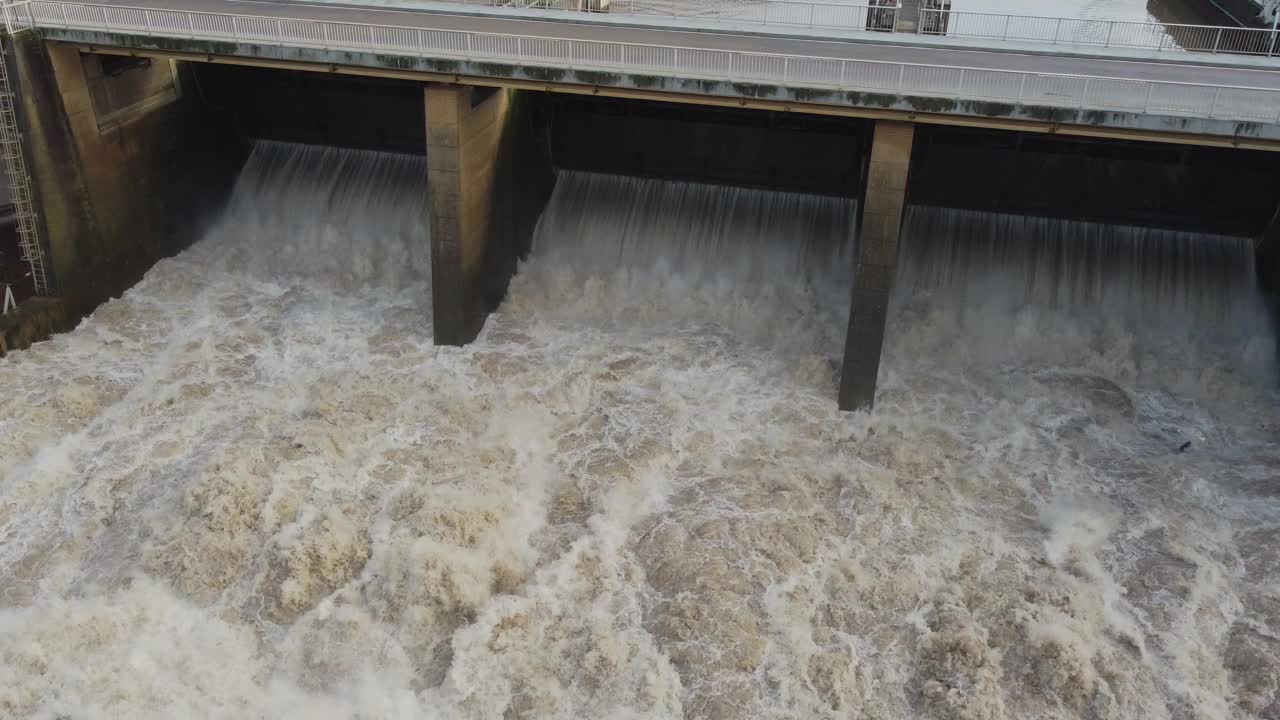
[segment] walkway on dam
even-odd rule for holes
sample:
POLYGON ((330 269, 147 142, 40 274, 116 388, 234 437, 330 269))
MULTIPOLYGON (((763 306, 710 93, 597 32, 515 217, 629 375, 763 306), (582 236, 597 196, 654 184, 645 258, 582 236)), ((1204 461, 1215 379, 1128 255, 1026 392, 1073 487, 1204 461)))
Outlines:
POLYGON ((928 65, 1150 81, 1275 89, 1280 89, 1280 69, 1243 68, 1231 66, 1228 57, 1215 64, 1177 62, 1143 61, 947 48, 821 40, 779 35, 746 35, 723 32, 666 30, 585 22, 569 23, 545 20, 343 6, 234 0, 130 0, 126 3, 92 2, 83 4, 128 5, 132 7, 399 26, 417 28, 626 43, 653 44, 706 49, 928 65))

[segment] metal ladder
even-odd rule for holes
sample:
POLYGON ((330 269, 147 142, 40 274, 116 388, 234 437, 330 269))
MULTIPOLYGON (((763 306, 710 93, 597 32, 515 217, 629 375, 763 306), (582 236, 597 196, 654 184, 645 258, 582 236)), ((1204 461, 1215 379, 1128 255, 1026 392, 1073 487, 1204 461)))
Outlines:
MULTIPOLYGON (((22 152, 21 135, 15 111, 16 98, 10 82, 9 71, 4 53, 0 51, 0 154, 8 180, 17 226, 17 231, 23 258, 29 265, 36 295, 45 295, 48 291, 46 271, 32 197, 30 177, 27 172, 22 152)), ((12 33, 5 35, 1 41, 12 42, 12 33)))

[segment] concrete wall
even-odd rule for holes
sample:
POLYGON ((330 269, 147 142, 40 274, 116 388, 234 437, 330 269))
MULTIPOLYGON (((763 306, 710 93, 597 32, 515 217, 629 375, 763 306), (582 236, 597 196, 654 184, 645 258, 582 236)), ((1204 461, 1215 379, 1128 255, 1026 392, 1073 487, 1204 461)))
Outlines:
POLYGON ((246 138, 262 138, 290 142, 417 154, 425 153, 424 114, 421 82, 209 63, 192 63, 192 89, 208 104, 231 117, 237 133, 246 138))
POLYGON ((1264 288, 1274 296, 1280 297, 1280 206, 1277 206, 1267 227, 1257 240, 1257 265, 1259 277, 1264 288))
POLYGON ((1280 153, 1139 142, 1056 137, 1013 132, 920 126, 914 155, 910 203, 1162 227, 1177 229, 1253 236, 1261 232, 1275 207, 1274 178, 1280 176, 1280 153))
POLYGON ((73 320, 92 311, 98 304, 130 287, 160 258, 174 254, 193 242, 222 204, 244 153, 220 116, 184 91, 182 69, 163 59, 105 72, 100 58, 28 35, 14 39, 12 50, 28 158, 54 292, 64 300, 68 318, 73 320))
POLYGON ((426 130, 432 252, 434 338, 438 344, 459 345, 471 341, 481 329, 485 318, 501 301, 519 258, 527 253, 533 229, 555 181, 534 110, 523 92, 507 89, 488 91, 483 89, 451 85, 427 85, 425 93, 426 130))
POLYGON ((750 110, 711 108, 660 102, 548 95, 553 163, 558 167, 615 174, 654 177, 852 197, 858 190, 858 165, 850 160, 864 153, 871 123, 865 120, 750 110))

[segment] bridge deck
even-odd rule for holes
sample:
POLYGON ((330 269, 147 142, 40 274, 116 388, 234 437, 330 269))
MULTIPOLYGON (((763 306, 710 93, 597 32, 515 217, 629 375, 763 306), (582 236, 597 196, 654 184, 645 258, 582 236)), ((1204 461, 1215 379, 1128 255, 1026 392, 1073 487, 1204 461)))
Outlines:
POLYGON ((612 42, 649 43, 722 50, 758 52, 891 62, 942 65, 1039 73, 1059 73, 1111 78, 1280 89, 1280 69, 1244 69, 1222 65, 1190 65, 1183 63, 1019 54, 1007 52, 807 39, 803 37, 743 35, 722 32, 663 30, 584 22, 570 23, 529 19, 286 2, 219 0, 128 0, 129 5, 139 7, 374 24, 612 42))

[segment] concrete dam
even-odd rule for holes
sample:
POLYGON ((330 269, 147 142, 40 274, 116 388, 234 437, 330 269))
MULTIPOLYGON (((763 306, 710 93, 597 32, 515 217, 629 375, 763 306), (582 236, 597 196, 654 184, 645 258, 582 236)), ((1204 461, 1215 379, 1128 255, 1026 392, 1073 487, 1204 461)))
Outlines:
MULTIPOLYGON (((1267 65, 1115 63, 1115 87, 1027 66, 1014 84, 962 84, 977 96, 933 96, 904 70, 892 94, 745 80, 569 68, 554 76, 535 60, 513 72, 479 53, 470 61, 338 47, 284 12, 322 12, 309 4, 267 6, 279 33, 321 37, 299 46, 248 37, 251 15, 235 15, 238 38, 210 41, 222 11, 147 3, 114 17, 104 5, 37 3, 34 28, 2 37, 25 186, 44 288, 0 321, 0 717, 203 716, 473 718, 1256 718, 1280 709, 1280 616, 1272 570, 1280 565, 1276 292, 1280 287, 1280 121, 1267 65)), ((1047 62, 1047 56, 1006 53, 1009 64, 1047 62)), ((359 11, 324 8, 324 23, 359 11)))
MULTIPOLYGON (((1125 250, 1124 271, 1103 260, 1098 271, 1194 278, 1201 264, 1230 265, 1238 275, 1223 286, 1254 286, 1255 263, 1270 277, 1266 237, 1275 209, 1266 180, 1276 168, 1268 139, 1247 141, 1255 150, 1221 148, 1243 142, 1202 132, 1176 137, 1164 132, 1103 125, 1086 130, 1051 122, 1034 131, 1005 129, 1003 120, 955 125, 868 118, 823 107, 751 108, 674 94, 593 96, 484 83, 462 84, 325 72, 326 66, 280 68, 264 61, 200 62, 173 59, 174 53, 25 40, 16 44, 13 60, 23 84, 39 197, 45 203, 53 270, 68 317, 78 317, 131 284, 158 258, 172 252, 218 209, 241 162, 258 139, 426 156, 433 280, 432 318, 436 342, 461 346, 471 340, 501 301, 560 177, 577 183, 580 173, 625 177, 713 186, 842 199, 846 205, 817 211, 800 198, 758 208, 718 208, 713 217, 736 218, 685 248, 648 248, 655 253, 709 253, 694 264, 784 263, 771 271, 787 274, 852 267, 839 281, 854 289, 838 398, 843 409, 869 408, 874 398, 885 312, 897 270, 901 227, 942 225, 942 235, 978 232, 972 222, 1001 224, 1009 216, 1090 222, 1100 244, 1127 247, 1123 237, 1146 237, 1155 247, 1186 242, 1222 259, 1188 253, 1166 267, 1156 251, 1125 250), (746 249, 747 259, 729 259, 734 242, 770 244, 766 238, 744 238, 741 233, 759 212, 777 224, 770 237, 800 254, 785 259, 746 249), (831 215, 814 238, 808 228, 813 212, 831 215), (961 220, 964 210, 985 213, 985 220, 961 220), (70 202, 65 187, 83 188, 83 197, 70 202), (1202 244, 1183 233, 1205 234, 1202 244)), ((1093 269, 1072 267, 1077 255, 1066 247, 1052 260, 1044 243, 1030 243, 1037 269, 1051 285, 1100 283, 1093 269)), ((578 210, 664 214, 664 205, 621 207, 622 197, 602 197, 578 210)), ((1094 262, 1113 251, 1098 247, 1079 250, 1094 262)), ((664 242, 645 233, 618 243, 664 242)), ((1167 318, 1171 311, 1153 302, 1153 312, 1167 318)))

